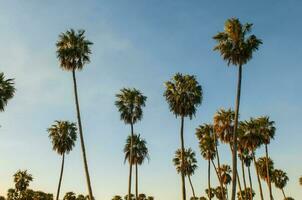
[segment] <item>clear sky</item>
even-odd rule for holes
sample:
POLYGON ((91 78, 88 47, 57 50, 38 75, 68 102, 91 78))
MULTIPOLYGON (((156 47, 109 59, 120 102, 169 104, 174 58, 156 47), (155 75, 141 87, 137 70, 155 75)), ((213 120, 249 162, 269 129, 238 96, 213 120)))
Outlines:
MULTIPOLYGON (((301 36, 302 3, 298 0, 279 1, 273 0, 236 1, 190 0, 133 0, 81 1, 77 0, 43 1, 34 0, 18 1, 12 0, 8 1, 0 0, 0 68, 9 78, 15 78, 17 91, 14 99, 10 101, 5 112, 0 114, 0 194, 5 194, 8 188, 13 187, 12 175, 19 169, 27 169, 35 178, 30 188, 55 193, 59 177, 61 158, 53 151, 46 129, 56 120, 76 120, 71 73, 62 71, 59 67, 55 52, 55 45, 59 34, 70 28, 86 30, 87 38, 93 42, 91 62, 84 70, 77 74, 81 109, 92 184, 96 199, 109 199, 116 194, 124 195, 127 191, 128 165, 124 165, 122 148, 131 128, 120 121, 118 112, 114 105, 115 95, 122 87, 137 87, 148 97, 143 120, 135 126, 135 132, 140 133, 148 142, 151 160, 139 168, 140 180, 140 191, 153 196, 159 200, 172 200, 180 199, 180 178, 177 174, 171 160, 174 152, 179 147, 179 121, 170 112, 163 96, 164 87, 163 83, 168 80, 177 72, 192 74, 196 75, 204 91, 204 99, 194 119, 185 121, 185 143, 187 147, 192 147, 197 153, 199 167, 192 180, 198 196, 204 195, 207 182, 207 162, 201 158, 195 136, 195 128, 200 124, 211 121, 216 109, 233 107, 236 90, 236 68, 227 66, 218 53, 212 50, 215 44, 211 37, 219 31, 223 30, 224 21, 231 17, 238 17, 241 21, 254 23, 253 32, 263 40, 263 44, 252 60, 244 68, 242 90, 241 119, 247 119, 252 116, 269 115, 276 123, 277 130, 275 139, 270 146, 269 150, 277 168, 281 168, 288 173, 290 181, 285 190, 286 194, 297 199, 302 197, 301 188, 298 184, 298 178, 302 173, 301 146, 302 134, 301 121, 302 103, 301 58, 302 53, 301 36)), ((62 189, 62 194, 68 191, 87 193, 79 142, 74 149, 66 158, 62 189)), ((222 161, 230 163, 230 153, 228 148, 220 146, 222 161)), ((282 199, 280 190, 273 188, 276 199, 282 199)), ((212 173, 213 185, 217 186, 217 177, 212 173)), ((264 155, 262 150, 257 152, 257 156, 264 155)), ((263 182, 264 191, 269 191, 263 182)), ((256 178, 253 187, 257 189, 256 178)))

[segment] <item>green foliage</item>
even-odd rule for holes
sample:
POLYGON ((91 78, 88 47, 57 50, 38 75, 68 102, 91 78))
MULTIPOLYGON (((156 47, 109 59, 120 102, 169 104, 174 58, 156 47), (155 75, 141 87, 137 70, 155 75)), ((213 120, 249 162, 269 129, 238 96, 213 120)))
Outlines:
POLYGON ((90 61, 89 55, 91 54, 91 50, 90 47, 93 43, 86 39, 84 33, 86 32, 83 30, 78 30, 76 33, 72 28, 64 33, 59 34, 59 39, 57 43, 56 42, 57 52, 57 58, 59 59, 61 67, 65 70, 70 71, 77 70, 81 70, 85 64, 89 63, 90 61))
POLYGON ((196 135, 199 141, 199 146, 201 153, 202 156, 207 160, 212 160, 215 158, 216 154, 216 148, 217 142, 214 137, 213 126, 210 124, 203 124, 205 125, 201 125, 197 128, 196 129, 196 135))
POLYGON ((283 171, 279 169, 275 169, 274 171, 273 169, 272 177, 272 181, 275 185, 277 188, 282 189, 286 186, 288 181, 289 181, 289 179, 286 173, 286 172, 283 171))
POLYGON ((221 142, 229 144, 232 140, 233 136, 234 124, 235 113, 234 111, 230 109, 226 110, 224 109, 220 109, 215 113, 214 118, 213 128, 215 133, 221 141, 221 142))
POLYGON ((122 200, 122 197, 118 195, 116 195, 111 199, 114 200, 122 200))
POLYGON ((202 93, 202 88, 197 81, 195 76, 189 75, 184 75, 180 73, 178 73, 171 79, 172 80, 165 83, 166 89, 164 93, 164 96, 169 105, 170 111, 174 113, 176 117, 180 116, 183 117, 187 117, 187 116, 191 118, 195 115, 197 106, 201 104, 203 96, 202 93))
POLYGON ((229 165, 227 165, 223 164, 222 166, 221 164, 220 170, 222 183, 225 185, 230 184, 232 180, 231 175, 231 169, 229 165))
POLYGON ((132 89, 128 88, 125 88, 121 89, 119 94, 116 94, 117 101, 116 99, 115 104, 116 105, 120 113, 120 118, 127 124, 134 124, 138 121, 142 119, 143 115, 142 106, 144 108, 147 97, 143 95, 140 91, 134 88, 132 89))
POLYGON ((9 100, 13 98, 15 92, 14 83, 14 79, 6 79, 3 72, 0 72, 0 112, 4 111, 6 104, 7 106, 8 100, 9 100))
MULTIPOLYGON (((134 134, 133 136, 133 140, 132 157, 132 164, 136 164, 141 165, 144 161, 146 159, 150 160, 149 159, 149 155, 147 146, 147 142, 142 138, 138 135, 134 134)), ((131 136, 130 134, 127 138, 126 143, 124 148, 125 158, 125 163, 127 159, 130 164, 130 159, 131 141, 131 136)))
POLYGON ((66 121, 59 121, 57 120, 48 130, 50 140, 51 139, 53 146, 53 150, 60 154, 60 155, 67 154, 71 151, 75 144, 75 142, 77 138, 77 130, 76 125, 77 124, 66 121))
POLYGON ((302 175, 299 179, 299 183, 302 187, 302 175))
POLYGON ((251 195, 251 188, 246 188, 246 190, 243 190, 241 194, 242 194, 242 198, 241 199, 240 191, 238 192, 237 193, 238 200, 252 200, 255 195, 255 193, 256 192, 252 191, 252 198, 251 195))
POLYGON ((209 198, 210 196, 212 199, 215 195, 215 189, 214 188, 210 188, 210 190, 207 188, 205 191, 205 192, 209 198))
MULTIPOLYGON (((266 157, 261 157, 257 159, 256 165, 260 176, 263 180, 267 181, 267 170, 266 165, 267 167, 266 161, 266 157)), ((268 161, 269 175, 271 177, 273 177, 274 165, 273 161, 269 158, 268 157, 268 161)))
POLYGON ((180 173, 181 173, 182 170, 185 176, 192 176, 197 168, 197 162, 195 153, 190 147, 189 149, 185 149, 184 154, 184 163, 182 163, 182 158, 181 160, 182 154, 182 153, 181 149, 179 149, 175 152, 175 156, 173 160, 173 162, 176 167, 177 172, 180 173))
POLYGON ((227 192, 226 188, 222 187, 224 188, 222 188, 219 186, 215 188, 214 193, 217 199, 220 200, 224 200, 225 196, 223 194, 226 194, 227 192), (223 190, 223 193, 222 192, 223 190))
POLYGON ((27 170, 21 171, 22 170, 18 170, 14 175, 15 188, 17 192, 24 192, 27 188, 29 185, 29 184, 33 179, 32 175, 27 173, 27 170))

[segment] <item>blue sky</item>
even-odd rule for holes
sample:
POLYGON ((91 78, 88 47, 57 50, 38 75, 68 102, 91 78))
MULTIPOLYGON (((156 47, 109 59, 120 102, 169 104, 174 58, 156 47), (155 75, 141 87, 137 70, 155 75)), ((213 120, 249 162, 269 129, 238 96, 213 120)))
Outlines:
MULTIPOLYGON (((222 107, 233 107, 236 90, 236 68, 227 66, 218 53, 211 50, 215 44, 211 37, 223 28, 224 21, 231 17, 238 17, 241 21, 254 23, 253 32, 263 40, 263 44, 252 60, 244 68, 242 91, 241 119, 247 119, 252 116, 269 115, 276 123, 277 130, 275 139, 270 146, 271 157, 275 160, 275 167, 283 169, 288 173, 290 181, 285 190, 287 194, 297 199, 302 196, 301 189, 298 185, 298 177, 302 175, 301 144, 301 104, 302 100, 301 65, 302 48, 301 43, 301 12, 302 4, 299 0, 279 1, 241 1, 237 0, 221 1, 140 0, 126 1, 118 0, 96 1, 33 1, 8 1, 0 0, 0 53, 1 57, 0 68, 7 76, 15 78, 17 91, 15 97, 0 116, 0 156, 0 194, 5 194, 8 188, 13 187, 12 176, 18 169, 27 169, 35 178, 30 188, 56 193, 61 159, 52 149, 46 130, 57 119, 76 121, 72 86, 71 73, 62 71, 59 67, 55 52, 55 43, 58 38, 58 34, 70 28, 86 30, 87 38, 93 42, 91 62, 84 70, 77 74, 83 123, 91 177, 94 193, 97 199, 109 199, 116 194, 124 195, 127 191, 128 166, 123 164, 123 145, 131 129, 119 120, 119 115, 114 105, 115 95, 122 87, 137 87, 148 97, 143 120, 135 126, 135 131, 147 140, 150 152, 151 161, 140 167, 140 191, 155 196, 157 200, 172 199, 180 199, 180 180, 171 161, 174 151, 179 147, 179 121, 169 111, 167 104, 162 96, 164 89, 163 83, 168 80, 177 72, 192 74, 196 75, 204 90, 204 99, 194 119, 185 121, 185 144, 197 151, 199 168, 192 180, 198 196, 204 195, 207 182, 207 162, 201 158, 194 132, 199 124, 210 122, 216 110, 222 107)), ((86 188, 79 142, 74 149, 66 158, 62 189, 62 194, 69 191, 86 194, 86 188)), ((224 146, 220 146, 222 161, 231 163, 229 149, 224 146)), ((274 188, 275 199, 281 199, 281 192, 274 188)), ((212 173, 213 185, 217 185, 217 177, 212 173)), ((263 150, 259 150, 257 156, 263 155, 263 150)), ((263 183, 264 191, 268 190, 263 183)))

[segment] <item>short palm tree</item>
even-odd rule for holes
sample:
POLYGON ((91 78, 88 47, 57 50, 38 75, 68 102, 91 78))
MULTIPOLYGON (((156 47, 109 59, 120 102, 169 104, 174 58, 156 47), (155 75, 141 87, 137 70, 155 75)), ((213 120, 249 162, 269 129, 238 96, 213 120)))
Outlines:
MULTIPOLYGON (((168 103, 171 112, 173 112, 176 117, 180 117, 181 121, 180 134, 181 148, 183 154, 185 150, 184 139, 184 118, 188 116, 191 120, 195 115, 197 108, 202 102, 202 89, 201 85, 197 82, 196 77, 191 75, 185 75, 178 73, 170 80, 165 83, 166 89, 164 93, 165 98, 168 103)), ((182 187, 182 200, 186 200, 186 196, 185 177, 184 173, 181 173, 182 187)), ((182 163, 184 163, 184 156, 182 156, 182 163)))
POLYGON ((184 155, 185 161, 186 162, 182 163, 182 153, 181 149, 179 149, 175 152, 175 156, 173 160, 173 162, 175 166, 178 173, 179 173, 183 172, 185 176, 187 176, 192 190, 193 196, 193 198, 197 198, 196 197, 193 185, 191 179, 191 177, 194 173, 197 168, 197 162, 196 158, 195 153, 190 147, 189 149, 185 149, 184 155))
POLYGON ((14 79, 6 79, 3 72, 0 72, 0 112, 3 112, 5 108, 5 107, 10 99, 13 98, 15 92, 14 83, 14 79))
MULTIPOLYGON (((271 140, 274 139, 275 131, 276 130, 275 125, 274 127, 275 122, 270 120, 269 117, 265 116, 264 117, 260 117, 256 119, 256 123, 258 123, 259 129, 259 134, 262 135, 262 141, 265 146, 266 158, 266 160, 267 162, 269 157, 268 152, 268 145, 269 145, 271 140)), ((267 179, 270 195, 270 199, 273 200, 271 185, 270 173, 269 172, 268 163, 266 164, 267 168, 267 179)))
POLYGON ((17 192, 21 192, 21 193, 27 190, 28 187, 30 182, 34 180, 33 179, 32 175, 27 172, 27 170, 25 170, 23 171, 19 170, 14 174, 14 178, 15 188, 17 192))
POLYGON ((84 30, 78 30, 77 32, 71 29, 59 35, 59 39, 56 44, 57 50, 57 57, 60 63, 61 69, 72 72, 73 79, 73 83, 77 116, 78 125, 82 152, 86 179, 89 195, 90 200, 93 200, 93 196, 90 178, 85 147, 80 111, 80 108, 78 96, 76 76, 75 72, 83 69, 84 65, 90 62, 90 57, 91 51, 90 47, 93 43, 86 39, 84 30))
MULTIPOLYGON (((199 146, 201 153, 201 154, 205 160, 208 160, 208 190, 206 191, 211 192, 210 169, 211 169, 210 164, 211 166, 211 160, 212 162, 216 155, 216 141, 214 137, 213 138, 213 133, 212 129, 209 125, 205 124, 200 126, 196 129, 196 135, 199 141, 199 146)), ((212 197, 213 196, 209 193, 208 196, 210 200, 212 197)))
MULTIPOLYGON (((148 159, 149 161, 149 154, 147 146, 147 142, 142 138, 138 135, 134 134, 133 137, 132 161, 132 165, 135 165, 135 174, 136 180, 135 184, 136 188, 136 197, 137 199, 139 195, 138 190, 138 165, 142 165, 145 160, 148 159)), ((125 162, 127 159, 130 165, 131 142, 131 135, 127 137, 126 143, 124 148, 125 158, 125 162)))
POLYGON ((117 106, 118 110, 120 113, 120 117, 126 124, 130 124, 131 130, 131 137, 132 141, 130 141, 130 151, 129 155, 130 159, 129 166, 129 170, 128 191, 128 195, 130 198, 131 194, 131 189, 132 173, 133 155, 132 157, 133 151, 133 144, 134 132, 133 125, 137 122, 141 120, 143 116, 143 112, 142 109, 145 105, 145 104, 147 97, 143 95, 140 91, 134 88, 132 89, 128 88, 124 88, 120 90, 120 93, 116 94, 116 98, 115 105, 117 106))
POLYGON ((65 158, 65 155, 69 153, 73 148, 75 144, 75 142, 77 138, 77 131, 76 124, 68 121, 55 121, 55 123, 48 129, 49 137, 51 140, 53 146, 53 150, 57 152, 58 154, 62 156, 62 160, 61 169, 58 187, 57 191, 56 200, 60 199, 59 198, 60 191, 63 174, 65 158))
POLYGON ((285 194, 284 189, 287 184, 287 183, 289 180, 288 176, 287 176, 286 172, 283 171, 279 169, 275 169, 273 172, 272 182, 275 184, 276 188, 280 189, 281 190, 284 197, 284 199, 286 199, 286 195, 285 194))
POLYGON ((227 61, 228 65, 232 64, 238 67, 238 74, 237 93, 235 107, 235 119, 234 123, 233 144, 233 153, 232 157, 233 167, 233 172, 232 195, 231 200, 235 200, 236 196, 236 180, 237 166, 237 139, 236 141, 237 132, 236 134, 238 122, 239 110, 241 91, 242 68, 248 61, 252 59, 253 53, 254 51, 258 50, 259 45, 263 42, 254 35, 249 35, 252 29, 253 25, 249 23, 243 24, 236 18, 230 18, 225 23, 224 32, 220 32, 212 38, 218 43, 214 48, 215 51, 219 51, 224 60, 227 61))
POLYGON ((268 187, 269 187, 268 176, 272 177, 274 169, 274 165, 273 161, 269 158, 268 159, 265 157, 261 157, 257 159, 257 163, 256 164, 259 174, 261 178, 262 179, 266 182, 268 187), (267 173, 267 167, 269 170, 269 175, 267 173), (267 165, 268 162, 268 167, 267 165))

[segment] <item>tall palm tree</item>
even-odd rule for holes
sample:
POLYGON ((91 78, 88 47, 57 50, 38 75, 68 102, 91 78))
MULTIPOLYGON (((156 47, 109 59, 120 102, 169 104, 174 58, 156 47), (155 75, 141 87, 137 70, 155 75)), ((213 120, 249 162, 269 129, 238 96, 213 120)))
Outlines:
POLYGON ((185 149, 184 155, 185 161, 186 162, 182 163, 182 153, 181 149, 178 149, 175 153, 175 157, 173 158, 173 162, 176 167, 177 172, 179 173, 183 172, 186 177, 187 175, 192 191, 194 200, 195 199, 196 199, 195 191, 191 180, 191 177, 194 173, 197 168, 197 162, 196 158, 195 153, 190 147, 189 149, 185 149))
POLYGON ((73 80, 74 93, 75 97, 75 102, 77 114, 78 128, 79 128, 80 140, 83 158, 85 174, 86 175, 86 179, 89 195, 90 200, 93 200, 93 195, 88 166, 83 133, 82 126, 79 101, 78 96, 76 76, 76 71, 79 71, 83 69, 84 65, 90 62, 90 57, 91 51, 90 47, 93 43, 86 39, 84 30, 78 30, 77 32, 71 29, 63 33, 61 33, 58 40, 56 44, 57 50, 57 57, 60 63, 60 67, 64 70, 72 72, 73 80))
MULTIPOLYGON (((259 129, 259 133, 262 135, 263 143, 265 146, 266 158, 266 160, 267 162, 269 157, 268 152, 268 145, 273 138, 274 140, 275 131, 276 129, 274 125, 275 122, 274 121, 270 121, 269 117, 265 116, 264 117, 260 117, 256 119, 257 124, 258 122, 259 129)), ((268 163, 266 163, 267 169, 266 167, 267 173, 267 179, 270 195, 270 199, 273 200, 273 196, 272 193, 270 175, 268 166, 268 163)))
POLYGON ((129 155, 130 159, 129 166, 129 170, 128 191, 128 197, 131 197, 131 189, 132 173, 133 155, 132 157, 133 151, 133 147, 134 131, 133 126, 134 124, 142 119, 143 115, 142 106, 144 108, 147 97, 143 95, 140 91, 134 88, 132 89, 128 88, 124 88, 120 90, 120 93, 116 94, 116 98, 115 105, 117 106, 118 110, 120 113, 120 117, 125 123, 126 124, 130 124, 131 130, 130 152, 129 155))
MULTIPOLYGON (((148 159, 149 161, 149 154, 147 146, 147 142, 142 138, 138 135, 134 134, 133 136, 133 140, 132 159, 132 165, 135 165, 135 172, 136 180, 135 184, 136 188, 136 198, 137 200, 139 195, 138 190, 138 165, 142 165, 145 160, 148 159)), ((125 157, 125 162, 127 159, 130 165, 130 161, 131 141, 131 136, 128 136, 124 149, 125 157)))
POLYGON ((213 132, 211 126, 210 126, 206 124, 204 125, 200 125, 196 130, 196 135, 199 141, 199 145, 201 153, 201 154, 205 160, 208 160, 208 191, 209 193, 208 196, 210 200, 212 197, 211 193, 210 195, 211 190, 210 175, 210 170, 211 160, 212 162, 216 155, 216 141, 213 136, 213 132))
POLYGON ((250 120, 246 121, 240 123, 242 134, 240 137, 240 142, 242 146, 246 148, 249 152, 253 159, 258 181, 259 188, 261 200, 264 200, 262 188, 260 178, 259 171, 257 167, 257 165, 255 153, 256 149, 260 147, 262 144, 262 136, 259 134, 258 129, 258 125, 253 117, 250 120))
MULTIPOLYGON (((202 102, 202 89, 201 85, 197 82, 196 77, 191 75, 184 75, 178 72, 171 80, 165 83, 166 89, 164 93, 164 96, 169 105, 170 111, 173 112, 176 117, 180 117, 181 121, 180 134, 181 148, 183 154, 185 149, 184 140, 184 118, 188 116, 191 120, 195 115, 197 108, 202 102)), ((182 188, 182 200, 186 200, 185 176, 183 172, 181 172, 182 188)), ((184 163, 184 155, 182 155, 182 163, 184 163)))
POLYGON ((259 174, 261 178, 262 179, 266 182, 268 187, 269 187, 268 176, 271 176, 273 175, 274 168, 274 164, 272 160, 269 157, 268 159, 265 157, 261 157, 257 160, 256 164, 259 174), (267 173, 267 167, 269 170, 269 175, 267 173), (268 162, 268 167, 267 165, 268 162))
POLYGON ((62 156, 62 160, 61 169, 58 187, 57 191, 56 200, 60 199, 59 198, 60 191, 63 174, 64 167, 65 155, 69 153, 73 148, 75 144, 75 142, 77 138, 77 131, 76 124, 68 121, 55 121, 55 123, 48 129, 49 137, 51 140, 53 146, 53 150, 57 152, 58 154, 62 156))
POLYGON ((235 200, 236 196, 236 180, 237 166, 237 139, 236 141, 237 132, 236 134, 238 122, 239 110, 241 91, 242 68, 252 57, 254 51, 258 50, 259 45, 263 42, 254 35, 249 35, 252 29, 253 25, 249 23, 243 24, 236 18, 230 18, 225 23, 224 32, 220 32, 212 38, 218 43, 214 48, 215 51, 219 51, 224 60, 227 61, 228 65, 232 64, 238 67, 238 74, 237 93, 235 107, 235 117, 233 139, 233 152, 232 156, 233 168, 232 196, 231 199, 235 200))
POLYGON ((274 182, 275 186, 282 191, 282 193, 284 197, 284 199, 286 199, 286 195, 285 194, 284 189, 287 184, 287 183, 289 180, 288 176, 287 176, 286 172, 283 171, 279 169, 275 169, 273 172, 272 182, 274 182))
POLYGON ((3 112, 5 108, 5 107, 10 99, 13 98, 15 92, 14 83, 14 79, 6 79, 3 72, 0 72, 0 112, 3 112))

